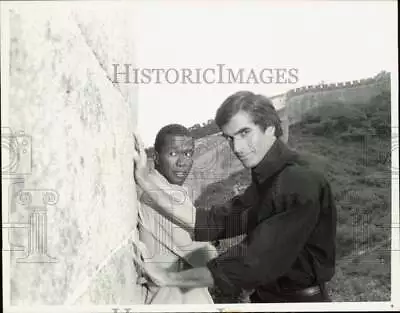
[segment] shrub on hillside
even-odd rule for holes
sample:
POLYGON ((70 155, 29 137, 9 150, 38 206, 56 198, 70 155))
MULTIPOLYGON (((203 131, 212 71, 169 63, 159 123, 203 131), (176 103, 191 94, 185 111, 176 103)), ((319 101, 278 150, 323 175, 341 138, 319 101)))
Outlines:
POLYGON ((391 94, 389 91, 385 91, 373 98, 365 105, 364 109, 368 118, 370 123, 370 127, 374 129, 377 136, 386 138, 391 136, 391 94))
POLYGON ((340 102, 334 102, 316 107, 307 112, 303 120, 300 124, 304 132, 319 136, 336 137, 346 141, 351 141, 358 140, 371 136, 386 137, 390 136, 391 131, 390 126, 390 92, 384 91, 377 96, 372 98, 368 103, 362 103, 350 105, 346 105, 340 102))

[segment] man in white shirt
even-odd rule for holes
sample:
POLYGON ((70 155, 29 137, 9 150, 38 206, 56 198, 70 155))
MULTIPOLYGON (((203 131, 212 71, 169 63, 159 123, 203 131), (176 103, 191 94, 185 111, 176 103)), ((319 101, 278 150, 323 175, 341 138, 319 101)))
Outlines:
MULTIPOLYGON (((147 264, 153 264, 171 271, 178 271, 195 267, 203 267, 206 263, 217 255, 216 248, 207 242, 194 242, 187 231, 179 227, 157 212, 157 206, 147 194, 139 192, 139 239, 144 244, 143 261, 147 264)), ((184 209, 183 203, 191 200, 187 189, 183 185, 193 165, 194 140, 184 126, 176 124, 164 126, 157 134, 154 147, 154 179, 159 180, 162 185, 169 189, 168 193, 172 194, 170 204, 173 210, 184 209)), ((158 287, 150 282, 144 283, 145 304, 212 304, 213 302, 207 288, 158 287)))

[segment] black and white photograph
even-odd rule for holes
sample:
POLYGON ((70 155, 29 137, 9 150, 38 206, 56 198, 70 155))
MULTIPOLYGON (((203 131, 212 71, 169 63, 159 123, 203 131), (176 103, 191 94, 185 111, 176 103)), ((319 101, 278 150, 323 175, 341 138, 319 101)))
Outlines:
POLYGON ((177 312, 400 311, 400 241, 398 99, 398 17, 396 1, 286 1, 134 0, 124 1, 1 1, 1 78, 2 288, 4 312, 79 312, 96 313, 177 312))

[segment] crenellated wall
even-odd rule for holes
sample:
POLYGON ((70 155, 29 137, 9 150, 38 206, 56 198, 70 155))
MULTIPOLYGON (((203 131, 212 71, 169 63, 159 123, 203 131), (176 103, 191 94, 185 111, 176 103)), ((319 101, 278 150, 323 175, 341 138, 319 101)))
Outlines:
POLYGON ((137 199, 132 173, 132 135, 137 119, 137 90, 132 86, 112 85, 112 63, 134 63, 134 39, 130 31, 132 27, 130 19, 117 5, 106 10, 89 5, 74 4, 72 9, 66 5, 42 4, 22 4, 9 11, 10 39, 10 64, 8 121, 2 115, 2 127, 7 125, 8 135, 2 139, 14 142, 19 155, 18 162, 2 176, 2 189, 9 196, 2 206, 8 224, 21 226, 8 229, 6 242, 12 251, 8 253, 10 265, 9 301, 14 305, 111 304, 143 304, 141 289, 136 283, 138 272, 134 263, 137 216, 137 199))
POLYGON ((390 77, 389 73, 383 72, 372 78, 343 82, 327 85, 314 85, 295 89, 288 92, 285 104, 285 108, 289 124, 292 124, 302 120, 303 117, 311 108, 323 106, 325 104, 338 102, 350 105, 357 103, 363 103, 367 102, 373 97, 378 95, 384 90, 390 90, 390 77))
POLYGON ((293 89, 287 92, 288 97, 296 96, 305 94, 305 93, 337 90, 338 89, 343 89, 374 85, 383 83, 384 84, 390 76, 389 74, 383 71, 374 77, 365 78, 351 81, 347 81, 327 84, 322 83, 322 84, 304 86, 302 87, 293 89))

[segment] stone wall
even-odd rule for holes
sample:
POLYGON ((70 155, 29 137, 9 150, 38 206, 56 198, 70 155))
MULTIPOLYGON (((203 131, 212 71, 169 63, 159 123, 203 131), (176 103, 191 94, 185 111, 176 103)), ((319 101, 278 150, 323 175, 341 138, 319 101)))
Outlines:
POLYGON ((383 72, 374 77, 363 79, 330 84, 312 85, 294 89, 289 91, 286 95, 285 106, 286 113, 289 125, 302 120, 304 115, 311 109, 315 107, 319 107, 325 104, 339 102, 347 105, 351 105, 357 103, 365 103, 375 96, 379 95, 384 90, 390 90, 390 74, 386 72, 383 72))
POLYGON ((297 88, 288 91, 287 93, 289 97, 302 95, 308 93, 312 93, 316 92, 338 90, 349 89, 357 87, 376 85, 381 85, 387 83, 388 79, 390 79, 390 72, 382 71, 376 75, 377 76, 360 79, 349 81, 345 81, 333 83, 325 84, 327 83, 322 83, 314 85, 310 85, 297 88))
POLYGON ((2 116, 2 133, 2 141, 9 143, 9 162, 13 161, 13 153, 18 156, 12 166, 2 167, 3 190, 8 194, 7 202, 3 202, 3 213, 10 227, 6 235, 10 251, 10 271, 9 300, 12 305, 91 304, 143 304, 140 288, 136 284, 137 270, 133 260, 135 253, 137 200, 132 174, 132 135, 137 119, 136 88, 112 85, 112 63, 134 63, 134 40, 130 31, 132 22, 119 6, 100 8, 75 2, 72 9, 66 5, 46 2, 15 6, 9 13, 10 51, 8 120, 2 116), (17 229, 11 225, 21 225, 17 229))
POLYGON ((357 103, 365 103, 375 96, 379 95, 383 91, 382 86, 375 84, 371 84, 369 85, 362 85, 339 89, 325 90, 303 93, 305 94, 296 95, 289 98, 286 103, 287 117, 290 125, 291 124, 301 121, 306 113, 311 109, 317 107, 321 107, 325 104, 338 102, 350 105, 357 103))

